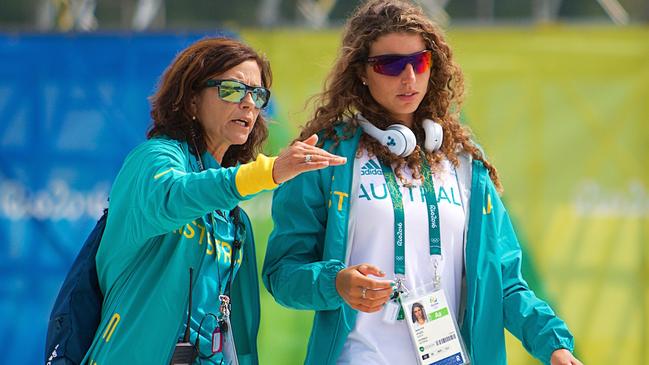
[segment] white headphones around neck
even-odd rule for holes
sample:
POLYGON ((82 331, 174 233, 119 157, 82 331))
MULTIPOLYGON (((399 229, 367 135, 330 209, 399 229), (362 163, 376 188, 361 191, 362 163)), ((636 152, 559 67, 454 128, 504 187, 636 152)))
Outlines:
MULTIPOLYGON (((382 130, 375 126, 371 123, 358 112, 355 116, 364 132, 374 138, 389 149, 390 152, 400 157, 407 157, 413 152, 417 144, 416 138, 411 129, 404 125, 400 124, 393 124, 386 128, 386 130, 382 130)), ((429 152, 433 152, 437 150, 441 147, 443 139, 443 130, 441 125, 429 119, 423 119, 422 126, 425 132, 425 136, 424 148, 429 152)))

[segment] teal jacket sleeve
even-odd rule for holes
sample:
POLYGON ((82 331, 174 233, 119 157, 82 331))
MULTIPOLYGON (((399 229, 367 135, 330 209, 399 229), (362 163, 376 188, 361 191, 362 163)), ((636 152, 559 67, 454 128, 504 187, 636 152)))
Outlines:
POLYGON ((554 312, 547 303, 536 296, 523 278, 521 273, 522 261, 521 249, 508 214, 493 184, 489 181, 487 200, 484 205, 487 210, 492 209, 497 223, 498 241, 500 264, 503 283, 503 311, 505 326, 509 331, 521 341, 527 351, 545 363, 550 365, 550 358, 553 351, 563 348, 573 351, 574 347, 573 337, 566 325, 554 312))
POLYGON ((309 310, 331 310, 339 308, 343 302, 335 287, 336 274, 346 266, 339 259, 324 260, 323 255, 327 214, 328 191, 326 196, 321 183, 320 171, 304 173, 285 183, 274 192, 272 207, 272 213, 274 228, 270 236, 262 273, 262 278, 265 286, 278 303, 289 308, 309 310))
POLYGON ((145 143, 137 147, 127 158, 110 195, 121 195, 121 203, 127 205, 122 211, 129 215, 130 220, 136 223, 131 225, 135 231, 132 236, 144 239, 171 231, 215 209, 231 210, 243 198, 238 192, 235 184, 236 168, 213 168, 200 172, 193 172, 186 167, 185 157, 178 142, 171 140, 158 140, 145 143))

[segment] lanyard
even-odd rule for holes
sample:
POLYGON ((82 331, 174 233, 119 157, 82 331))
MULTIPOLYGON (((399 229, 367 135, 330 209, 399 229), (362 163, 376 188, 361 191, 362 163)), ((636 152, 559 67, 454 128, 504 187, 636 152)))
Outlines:
MULTIPOLYGON (((241 246, 241 242, 239 241, 237 233, 239 224, 239 217, 238 206, 234 208, 238 211, 234 211, 230 214, 233 219, 234 230, 233 241, 231 245, 230 256, 230 264, 229 271, 224 272, 224 277, 229 276, 225 288, 222 289, 222 281, 221 272, 219 268, 219 262, 218 258, 216 259, 217 263, 216 267, 218 283, 218 292, 219 296, 224 295, 229 296, 230 288, 234 273, 236 257, 241 246)), ((216 247, 216 223, 213 211, 207 214, 211 220, 211 232, 214 240, 215 250, 219 248, 216 247)))
MULTIPOLYGON (((240 249, 241 249, 242 243, 238 237, 238 232, 240 220, 240 214, 239 207, 235 206, 231 213, 234 227, 233 240, 231 247, 229 272, 226 272, 226 275, 229 274, 227 283, 222 292, 222 287, 220 271, 218 261, 216 267, 218 279, 218 286, 220 305, 220 310, 224 317, 230 317, 230 292, 235 270, 235 266, 236 256, 240 249)), ((214 237, 216 237, 214 228, 215 224, 213 213, 209 213, 212 221, 212 233, 214 237)))
MULTIPOLYGON (((403 202, 401 193, 394 174, 390 166, 381 161, 381 166, 387 186, 392 202, 394 214, 394 237, 395 249, 394 270, 397 275, 405 275, 405 224, 403 202)), ((424 182, 422 188, 427 206, 429 229, 429 245, 430 255, 441 255, 441 237, 439 217, 439 211, 430 167, 424 154, 422 152, 422 174, 424 177, 424 182)))
MULTIPOLYGON (((230 291, 234 275, 236 256, 242 245, 237 235, 239 226, 240 216, 239 208, 237 205, 231 212, 234 227, 233 240, 231 247, 230 258, 231 256, 229 271, 225 274, 229 274, 229 279, 222 291, 221 273, 220 272, 218 258, 216 266, 217 274, 219 299, 221 304, 220 309, 221 313, 226 317, 229 317, 230 311, 230 291)), ((211 221, 211 228, 213 239, 214 237, 215 250, 217 249, 216 244, 216 223, 214 217, 214 212, 210 212, 208 215, 211 221)), ((194 147, 196 153, 197 161, 200 171, 206 170, 194 139, 193 140, 194 147)))

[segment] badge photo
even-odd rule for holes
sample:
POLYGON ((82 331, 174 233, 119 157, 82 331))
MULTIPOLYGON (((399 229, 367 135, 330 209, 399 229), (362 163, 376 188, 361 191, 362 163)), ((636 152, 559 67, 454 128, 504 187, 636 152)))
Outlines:
POLYGON ((413 345, 418 356, 419 365, 463 365, 471 363, 461 336, 457 323, 449 307, 443 290, 419 290, 417 293, 413 292, 403 295, 401 299, 402 307, 406 314, 406 320, 413 345))

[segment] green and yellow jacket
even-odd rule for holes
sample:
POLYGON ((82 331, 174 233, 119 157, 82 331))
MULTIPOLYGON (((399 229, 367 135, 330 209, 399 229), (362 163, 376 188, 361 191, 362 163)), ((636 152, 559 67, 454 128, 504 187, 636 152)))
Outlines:
MULTIPOLYGON (((92 365, 133 364, 169 364, 176 343, 184 331, 188 306, 189 268, 193 269, 193 301, 191 321, 191 341, 196 341, 200 322, 208 313, 219 314, 219 288, 224 288, 228 278, 235 227, 229 213, 240 201, 248 199, 261 190, 275 187, 272 177, 273 159, 261 155, 255 162, 230 168, 222 168, 208 152, 201 155, 206 168, 202 172, 197 161, 185 142, 164 138, 153 138, 135 148, 126 159, 111 189, 107 224, 96 258, 99 283, 104 296, 101 322, 83 363, 92 365), (208 218, 211 211, 215 220, 208 218)), ((238 235, 243 244, 235 258, 235 277, 231 290, 233 331, 241 364, 258 364, 256 341, 260 317, 258 283, 254 243, 250 222, 246 214, 242 212, 238 235)), ((211 354, 211 333, 214 327, 213 318, 208 316, 200 332, 200 350, 205 355, 211 354)), ((219 354, 201 363, 219 363, 219 354)))
MULTIPOLYGON (((336 363, 348 335, 354 327, 357 312, 344 302, 335 288, 335 276, 345 265, 350 198, 353 176, 353 164, 361 132, 360 128, 351 134, 337 130, 342 139, 331 152, 348 158, 348 164, 303 174, 285 183, 274 193, 272 214, 275 226, 270 237, 262 274, 263 282, 278 303, 291 308, 316 311, 305 362, 310 365, 331 365, 336 363)), ((461 183, 470 194, 465 243, 465 275, 462 289, 459 324, 473 365, 495 365, 506 364, 504 328, 517 337, 531 354, 548 364, 553 351, 562 348, 573 350, 573 338, 563 321, 558 318, 547 303, 536 297, 521 275, 521 249, 506 210, 483 164, 463 156, 459 171, 464 171, 465 181, 461 183)), ((325 148, 332 146, 332 141, 326 141, 325 148)))

